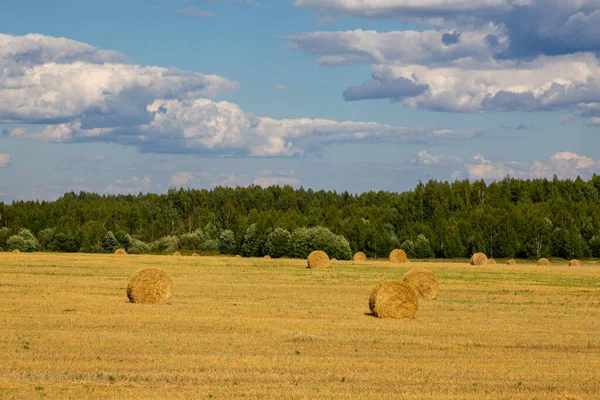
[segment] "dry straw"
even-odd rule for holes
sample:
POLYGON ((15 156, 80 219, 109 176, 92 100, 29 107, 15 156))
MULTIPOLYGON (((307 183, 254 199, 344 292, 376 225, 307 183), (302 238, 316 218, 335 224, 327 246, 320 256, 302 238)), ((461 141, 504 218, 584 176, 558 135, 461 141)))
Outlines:
POLYGON ((363 252, 357 252, 353 257, 353 261, 358 262, 365 262, 367 259, 367 257, 365 253, 363 252))
POLYGON ((418 308, 418 296, 414 288, 408 284, 402 281, 394 280, 396 281, 385 281, 378 285, 372 292, 369 301, 369 307, 374 316, 380 318, 413 319, 418 308))
POLYGON ((429 270, 424 268, 415 268, 410 271, 404 276, 403 281, 414 288, 420 298, 427 299, 436 299, 439 291, 439 281, 435 274, 429 270))
POLYGON ((200 256, 196 253, 193 253, 192 256, 194 257, 198 257, 200 256))
POLYGON ((516 265, 517 263, 515 259, 511 259, 507 261, 507 265, 516 265))
POLYGON ((265 254, 264 259, 269 260, 272 258, 268 255, 266 255, 265 254))
POLYGON ((486 255, 482 253, 475 253, 471 258, 470 262, 472 266, 473 265, 486 265, 488 261, 488 259, 486 255))
POLYGON ((311 253, 308 258, 308 267, 312 269, 328 269, 330 260, 328 255, 322 251, 318 250, 311 253))
POLYGON ((173 255, 174 256, 178 257, 181 256, 181 253, 177 251, 178 252, 174 252, 173 255))
POLYGON ((236 255, 235 258, 242 259, 240 258, 244 258, 240 255, 236 255))
POLYGON ((21 253, 22 252, 18 249, 14 249, 13 251, 12 249, 12 253, 17 254, 21 253))
POLYGON ((335 258, 333 258, 329 261, 334 262, 336 262, 339 261, 335 258))
POLYGON ((574 259, 570 261, 569 264, 570 267, 577 267, 581 266, 581 262, 578 260, 574 259))
POLYGON ((114 254, 117 255, 126 255, 127 253, 125 249, 120 248, 120 249, 115 250, 114 254))
POLYGON ((138 271, 131 276, 128 282, 127 289, 127 296, 132 303, 151 304, 162 304, 168 302, 173 294, 173 282, 163 269, 151 268, 147 268, 138 271))
POLYGON ((548 266, 550 265, 550 261, 549 260, 545 258, 541 258, 538 262, 538 266, 548 266))
POLYGON ((395 249, 390 253, 389 258, 390 262, 395 263, 407 263, 408 259, 406 254, 404 250, 399 249, 395 249))
POLYGON ((490 265, 496 265, 497 263, 495 259, 488 259, 487 264, 490 265))

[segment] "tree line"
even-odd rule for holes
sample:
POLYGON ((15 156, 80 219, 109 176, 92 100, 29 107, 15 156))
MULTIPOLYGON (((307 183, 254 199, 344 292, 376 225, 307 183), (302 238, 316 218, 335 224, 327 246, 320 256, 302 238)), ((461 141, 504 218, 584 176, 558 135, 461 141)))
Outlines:
POLYGON ((494 258, 520 258, 537 259, 541 257, 581 258, 600 257, 600 177, 595 175, 589 181, 549 179, 524 180, 509 178, 491 183, 463 180, 451 183, 432 180, 404 193, 380 192, 355 193, 296 189, 289 186, 263 188, 256 186, 231 188, 218 187, 211 190, 171 189, 165 194, 105 195, 83 192, 67 193, 56 201, 15 201, 10 204, 0 203, 0 247, 5 250, 79 252, 112 252, 117 248, 124 248, 133 253, 167 253, 179 250, 211 253, 240 254, 245 256, 304 257, 312 250, 320 249, 339 259, 349 259, 354 252, 363 251, 370 257, 386 257, 393 248, 403 248, 412 258, 460 258, 480 251, 494 258))

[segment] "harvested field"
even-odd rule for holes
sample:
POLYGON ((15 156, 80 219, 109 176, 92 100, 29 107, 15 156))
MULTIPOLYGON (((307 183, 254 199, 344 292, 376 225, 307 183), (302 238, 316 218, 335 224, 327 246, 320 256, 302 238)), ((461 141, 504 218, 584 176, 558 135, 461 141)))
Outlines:
POLYGON ((600 391, 600 294, 600 266, 588 261, 582 268, 556 264, 551 269, 522 261, 517 266, 438 262, 395 265, 386 260, 358 264, 341 262, 329 270, 306 270, 306 260, 271 260, 228 257, 117 256, 113 255, 0 253, 0 399, 207 399, 252 398, 311 399, 320 398, 353 399, 369 398, 422 400, 595 399, 600 391), (369 315, 368 299, 373 288, 383 281, 399 279, 411 268, 429 268, 439 279, 439 293, 436 301, 421 301, 414 320, 379 319, 369 315), (157 267, 167 271, 177 289, 167 305, 141 305, 129 303, 125 291, 129 277, 140 268, 157 267))

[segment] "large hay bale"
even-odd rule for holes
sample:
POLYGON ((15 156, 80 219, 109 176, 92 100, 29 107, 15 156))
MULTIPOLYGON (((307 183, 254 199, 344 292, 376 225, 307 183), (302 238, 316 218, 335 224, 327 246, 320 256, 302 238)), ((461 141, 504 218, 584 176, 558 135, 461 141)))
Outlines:
POLYGON ((517 263, 515 259, 511 259, 507 261, 507 265, 516 265, 517 263))
POLYGON ((487 256, 485 254, 481 253, 475 253, 471 258, 470 262, 472 266, 473 265, 486 265, 488 260, 487 256))
POLYGON ((12 253, 17 254, 21 253, 22 252, 18 249, 14 249, 13 251, 12 249, 12 253))
POLYGON ((495 259, 488 259, 487 264, 488 265, 496 265, 497 263, 495 259))
POLYGON ((385 281, 378 285, 372 292, 369 301, 369 307, 374 316, 380 318, 413 319, 418 308, 418 295, 414 288, 408 284, 402 281, 395 280, 393 281, 385 281))
POLYGON ((545 258, 541 258, 538 262, 538 266, 548 266, 550 265, 550 261, 549 260, 545 258))
POLYGON ((405 251, 400 249, 395 249, 390 253, 389 258, 390 262, 395 263, 407 263, 408 259, 405 251))
POLYGON ((424 268, 415 268, 410 271, 404 276, 403 281, 414 288, 420 298, 427 299, 436 299, 439 291, 439 281, 435 274, 429 270, 424 268))
POLYGON ((195 253, 194 254, 193 252, 192 257, 199 257, 199 254, 195 253))
POLYGON ((581 266, 581 262, 578 260, 574 259, 570 261, 569 264, 570 267, 577 267, 581 266))
POLYGON ((173 255, 174 256, 178 257, 182 255, 181 254, 178 250, 177 252, 174 252, 173 255))
POLYGON ((314 269, 328 269, 330 260, 328 255, 322 251, 318 250, 314 251, 309 255, 307 263, 309 268, 314 269))
POLYGON ((353 257, 353 261, 358 262, 365 262, 367 259, 367 257, 365 253, 363 252, 357 252, 353 257))
POLYGON ((117 255, 126 255, 127 253, 125 249, 121 248, 116 250, 115 250, 114 254, 117 255))
POLYGON ((271 256, 267 255, 266 256, 265 254, 264 259, 269 260, 271 260, 271 256))
POLYGON ((173 283, 167 273, 161 269, 155 268, 145 268, 134 273, 129 279, 127 287, 127 296, 131 303, 154 304, 162 304, 167 302, 173 295, 173 283))

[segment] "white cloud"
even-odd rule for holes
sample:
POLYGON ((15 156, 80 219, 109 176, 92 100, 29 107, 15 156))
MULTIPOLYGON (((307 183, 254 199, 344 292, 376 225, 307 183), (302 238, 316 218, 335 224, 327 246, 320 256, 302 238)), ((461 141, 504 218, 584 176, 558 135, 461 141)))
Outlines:
POLYGON ((104 192, 108 193, 121 194, 137 194, 144 191, 149 191, 152 187, 152 179, 147 175, 141 178, 137 176, 133 176, 129 178, 120 178, 113 184, 108 185, 104 191, 104 192))
POLYGON ((0 153, 0 168, 3 168, 8 166, 9 165, 10 165, 12 157, 10 154, 0 153))
POLYGON ((170 181, 171 185, 179 187, 185 186, 185 185, 194 178, 193 173, 188 171, 183 171, 175 173, 171 176, 170 181))
POLYGON ((259 176, 254 178, 253 184, 264 188, 272 186, 287 186, 285 185, 293 186, 297 186, 299 183, 299 179, 291 177, 269 177, 259 176))
POLYGON ((460 157, 451 156, 443 155, 433 155, 426 151, 422 150, 409 160, 409 164, 427 166, 448 164, 459 163, 464 160, 460 157))
POLYGON ((295 91, 296 89, 297 88, 286 86, 287 85, 278 84, 277 86, 276 84, 276 89, 282 91, 295 91))

